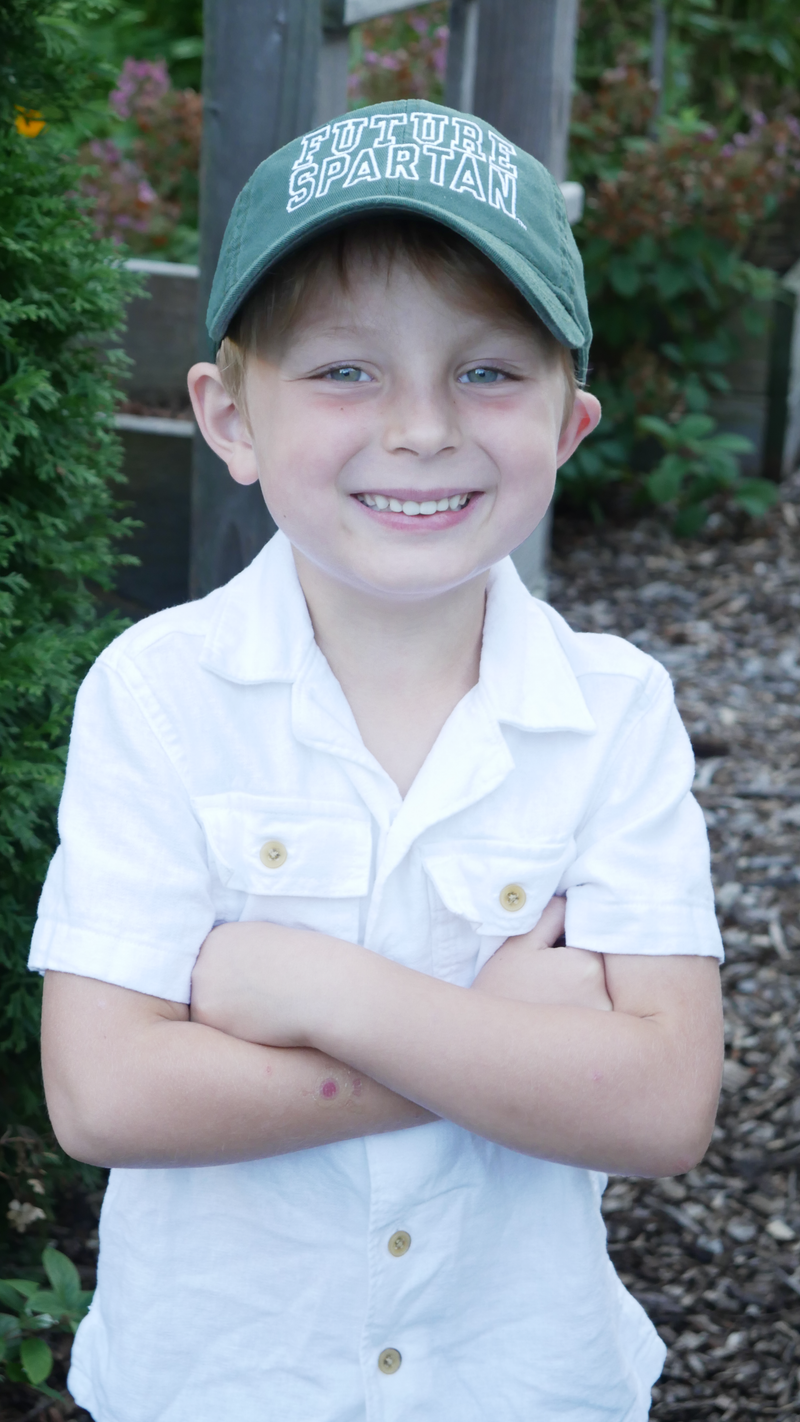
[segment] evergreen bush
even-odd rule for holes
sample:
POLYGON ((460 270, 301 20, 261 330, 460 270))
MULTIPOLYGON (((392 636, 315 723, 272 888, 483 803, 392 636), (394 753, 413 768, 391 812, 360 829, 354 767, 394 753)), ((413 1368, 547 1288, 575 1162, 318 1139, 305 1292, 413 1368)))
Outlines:
MULTIPOLYGON (((58 139, 80 102, 86 75, 76 20, 87 18, 87 0, 4 0, 0 10, 0 1104, 5 1124, 41 1129, 44 1119, 38 1059, 39 980, 24 967, 40 889, 56 840, 56 818, 75 692, 90 663, 122 625, 98 603, 97 592, 111 587, 122 525, 117 518, 113 483, 120 478, 121 448, 112 424, 123 357, 114 345, 134 279, 120 266, 118 249, 98 241, 78 193, 82 172, 58 139)), ((7 1214, 0 1206, 0 1229, 7 1214)))

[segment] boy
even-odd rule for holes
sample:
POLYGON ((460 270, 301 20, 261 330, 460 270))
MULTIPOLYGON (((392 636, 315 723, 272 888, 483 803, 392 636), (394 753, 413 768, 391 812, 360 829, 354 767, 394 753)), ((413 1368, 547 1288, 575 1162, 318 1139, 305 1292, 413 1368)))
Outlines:
POLYGON ((643 1420, 665 1349, 609 1264, 599 1206, 605 1170, 661 1175, 686 1170, 707 1147, 722 1062, 716 931, 702 818, 690 795, 692 758, 663 669, 617 638, 577 635, 522 587, 507 557, 544 516, 558 468, 599 420, 598 402, 582 388, 590 335, 579 260, 556 186, 542 168, 479 121, 428 103, 367 108, 292 143, 257 169, 231 217, 208 312, 218 363, 194 366, 189 383, 200 429, 239 483, 259 481, 280 532, 246 571, 203 601, 160 614, 127 631, 99 660, 80 692, 61 814, 61 842, 44 891, 30 965, 46 972, 43 1065, 53 1124, 66 1150, 113 1169, 102 1215, 98 1294, 76 1340, 69 1387, 98 1422, 435 1422, 643 1420))

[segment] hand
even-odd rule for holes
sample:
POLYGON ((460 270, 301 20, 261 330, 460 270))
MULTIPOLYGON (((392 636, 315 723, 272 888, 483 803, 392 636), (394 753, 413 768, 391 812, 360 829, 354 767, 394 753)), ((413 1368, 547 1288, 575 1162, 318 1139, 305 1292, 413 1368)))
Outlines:
POLYGON ((606 1011, 613 1010, 606 986, 603 956, 583 949, 555 946, 563 932, 566 900, 556 896, 550 901, 536 925, 528 933, 508 938, 477 975, 472 987, 493 995, 549 1006, 580 1006, 606 1011))
POLYGON ((190 1018, 248 1042, 277 1047, 309 1046, 304 1030, 309 1006, 324 988, 325 975, 337 966, 331 960, 337 947, 346 953, 348 946, 319 933, 262 922, 220 924, 206 937, 193 970, 190 1018))

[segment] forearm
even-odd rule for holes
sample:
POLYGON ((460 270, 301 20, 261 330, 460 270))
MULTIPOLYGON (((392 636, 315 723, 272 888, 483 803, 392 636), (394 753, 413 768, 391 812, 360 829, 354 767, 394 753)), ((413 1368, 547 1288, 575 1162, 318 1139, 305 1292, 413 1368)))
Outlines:
MULTIPOLYGON (((242 923, 215 930, 199 957, 193 1011, 225 1031, 251 1040, 312 1047, 326 1052, 430 1110, 492 1140, 525 1153, 609 1171, 659 1175, 684 1170, 704 1152, 713 1122, 721 1058, 720 1016, 703 971, 717 965, 676 958, 671 963, 701 963, 700 976, 683 968, 664 980, 655 999, 667 1001, 669 1011, 641 1009, 636 960, 615 960, 633 965, 633 990, 619 995, 617 1004, 634 1002, 632 1011, 516 1000, 493 992, 462 989, 406 968, 363 949, 315 934, 242 923)), ((631 966, 615 970, 630 986, 631 966)), ((641 959, 650 975, 660 967, 641 959)))
POLYGON ((363 964, 359 998, 344 992, 330 1013, 313 1021, 314 1044, 341 1057, 412 1100, 484 1137, 526 1154, 615 1173, 663 1175, 685 1171, 706 1148, 705 1130, 691 1127, 698 1113, 689 1080, 683 1093, 678 1070, 665 1091, 665 1048, 659 1023, 618 1013, 566 1006, 542 1006, 466 991, 379 960, 373 976, 363 964))
MULTIPOLYGON (((140 996, 93 980, 54 973, 46 982, 43 1027, 43 1064, 48 1104, 57 1136, 70 1155, 101 1166, 152 1167, 219 1164, 283 1154, 341 1140, 420 1125, 433 1118, 424 1109, 320 1051, 254 1045, 190 1020, 179 1004, 160 1005, 131 1019, 130 1001, 140 996), (103 1026, 101 1031, 80 1032, 80 1020, 103 1026)), ((156 1004, 158 999, 140 998, 141 1005, 156 1004)))

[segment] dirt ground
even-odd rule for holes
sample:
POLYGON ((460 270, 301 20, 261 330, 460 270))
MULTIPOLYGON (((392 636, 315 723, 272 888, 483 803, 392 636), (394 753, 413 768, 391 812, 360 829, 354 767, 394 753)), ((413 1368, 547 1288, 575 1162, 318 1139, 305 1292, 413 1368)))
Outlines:
MULTIPOLYGON (((684 1177, 654 1182, 612 1179, 604 1202, 611 1256, 624 1281, 642 1302, 670 1347, 665 1373, 654 1392, 654 1422, 725 1422, 748 1418, 800 1418, 800 1082, 797 1069, 800 1034, 800 633, 800 475, 782 491, 782 502, 763 524, 735 527, 719 516, 702 538, 677 544, 659 522, 646 521, 633 528, 581 531, 557 518, 550 598, 577 628, 623 634, 664 663, 675 681, 678 701, 698 757, 696 791, 709 825, 719 912, 725 942, 726 1078, 714 1138, 704 1163, 684 1177)), ((52 1406, 29 1390, 0 1387, 0 1422, 90 1420, 70 1405, 52 1406)), ((87 1226, 66 1221, 52 1241, 86 1266, 92 1245, 87 1226)))

